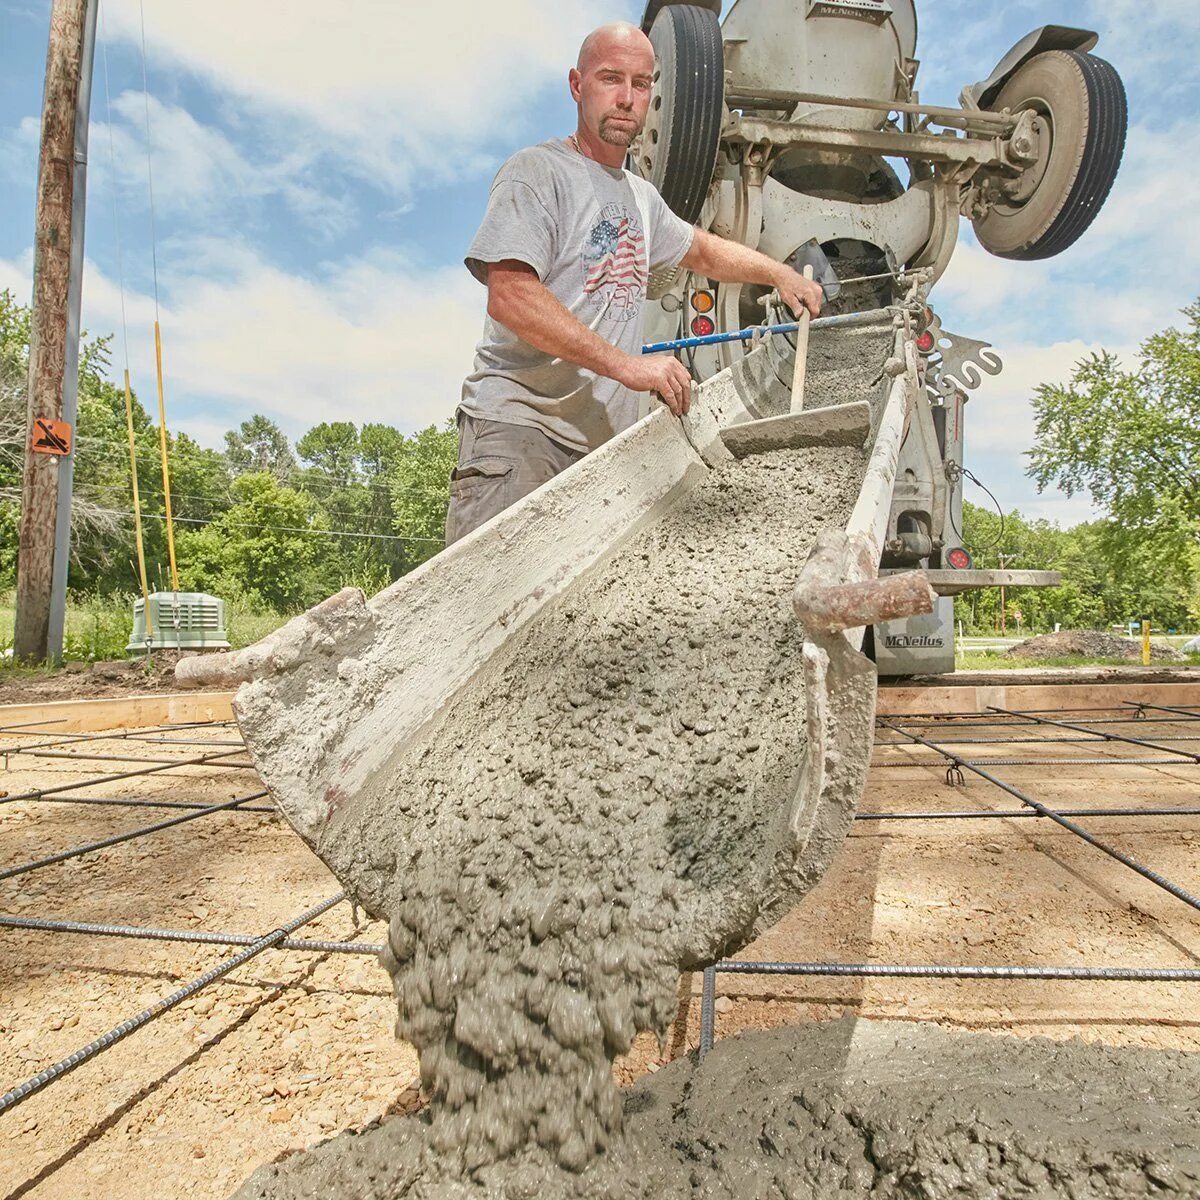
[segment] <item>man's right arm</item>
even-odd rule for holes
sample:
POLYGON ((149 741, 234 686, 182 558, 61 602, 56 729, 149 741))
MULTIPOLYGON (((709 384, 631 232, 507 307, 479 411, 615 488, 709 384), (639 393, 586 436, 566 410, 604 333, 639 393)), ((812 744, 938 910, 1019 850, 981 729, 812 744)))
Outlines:
POLYGON ((634 392, 656 392, 677 416, 689 411, 691 376, 681 363, 670 355, 634 356, 622 352, 579 321, 542 283, 533 268, 521 260, 507 259, 488 265, 488 315, 538 350, 619 382, 634 392))

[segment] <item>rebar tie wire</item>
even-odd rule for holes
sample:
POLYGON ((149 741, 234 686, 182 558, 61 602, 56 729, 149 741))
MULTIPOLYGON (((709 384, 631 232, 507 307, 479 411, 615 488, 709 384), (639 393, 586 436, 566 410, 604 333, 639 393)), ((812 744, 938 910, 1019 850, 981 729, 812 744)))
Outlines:
POLYGON ((43 1070, 0 1097, 0 1114, 13 1108, 43 1088, 115 1044, 215 981, 237 969, 264 951, 277 945, 298 928, 320 916, 345 898, 344 892, 340 892, 285 924, 260 937, 233 957, 215 966, 194 980, 115 1027, 62 1060, 43 1070))

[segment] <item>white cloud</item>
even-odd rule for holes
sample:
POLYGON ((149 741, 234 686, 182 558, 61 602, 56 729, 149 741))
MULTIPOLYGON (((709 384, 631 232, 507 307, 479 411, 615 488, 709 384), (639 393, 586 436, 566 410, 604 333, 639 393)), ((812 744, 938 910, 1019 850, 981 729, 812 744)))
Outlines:
MULTIPOLYGON (((268 264, 247 247, 210 254, 202 244, 195 258, 197 274, 175 270, 161 313, 167 403, 170 422, 213 446, 226 425, 212 418, 211 408, 227 406, 244 417, 257 410, 277 420, 293 437, 321 420, 385 421, 407 431, 445 420, 453 411, 481 329, 485 292, 461 266, 424 271, 384 252, 328 265, 313 279, 291 274, 268 264)), ((134 384, 144 402, 154 403, 153 298, 127 288, 125 302, 130 334, 130 361, 134 384)), ((116 283, 89 261, 84 272, 84 325, 97 333, 120 329, 120 296, 116 283)), ((0 261, 0 288, 10 286, 22 301, 28 297, 30 257, 0 261)), ((115 347, 113 376, 119 378, 122 356, 119 335, 115 347)))
MULTIPOLYGON (((455 6, 375 0, 336 5, 320 0, 212 0, 205 4, 171 0, 147 8, 145 33, 152 62, 189 71, 275 123, 275 133, 343 159, 377 183, 403 191, 416 178, 451 179, 480 168, 488 142, 518 126, 538 90, 558 79, 565 92, 567 71, 584 34, 596 24, 634 10, 630 0, 614 6, 601 0, 462 0, 455 6)), ((133 0, 111 0, 106 35, 136 42, 140 38, 139 5, 133 0)))
POLYGON ((252 160, 217 127, 202 122, 185 109, 130 90, 112 100, 110 121, 94 121, 90 132, 90 175, 92 184, 104 192, 116 185, 122 212, 147 206, 148 184, 145 124, 147 102, 149 107, 155 208, 161 217, 184 217, 193 227, 202 220, 280 199, 302 220, 326 233, 343 232, 350 223, 350 202, 328 186, 328 178, 319 178, 312 154, 302 148, 274 157, 265 142, 252 160))

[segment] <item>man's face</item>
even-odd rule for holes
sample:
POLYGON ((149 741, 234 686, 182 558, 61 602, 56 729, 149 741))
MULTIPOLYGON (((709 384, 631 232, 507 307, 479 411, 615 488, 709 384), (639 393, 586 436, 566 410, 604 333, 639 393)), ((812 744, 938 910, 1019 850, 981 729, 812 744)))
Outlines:
POLYGON ((642 129, 651 99, 654 56, 650 45, 625 45, 615 42, 598 47, 582 70, 573 69, 570 74, 571 92, 578 105, 582 124, 605 143, 627 148, 642 129))

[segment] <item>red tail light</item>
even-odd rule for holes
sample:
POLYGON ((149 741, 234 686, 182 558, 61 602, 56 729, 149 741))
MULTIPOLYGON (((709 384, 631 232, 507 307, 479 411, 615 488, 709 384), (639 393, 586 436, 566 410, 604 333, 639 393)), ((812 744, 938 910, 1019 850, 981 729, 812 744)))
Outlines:
POLYGON ((691 324, 692 335, 701 337, 710 335, 715 332, 715 322, 709 317, 701 315, 694 318, 691 324))

